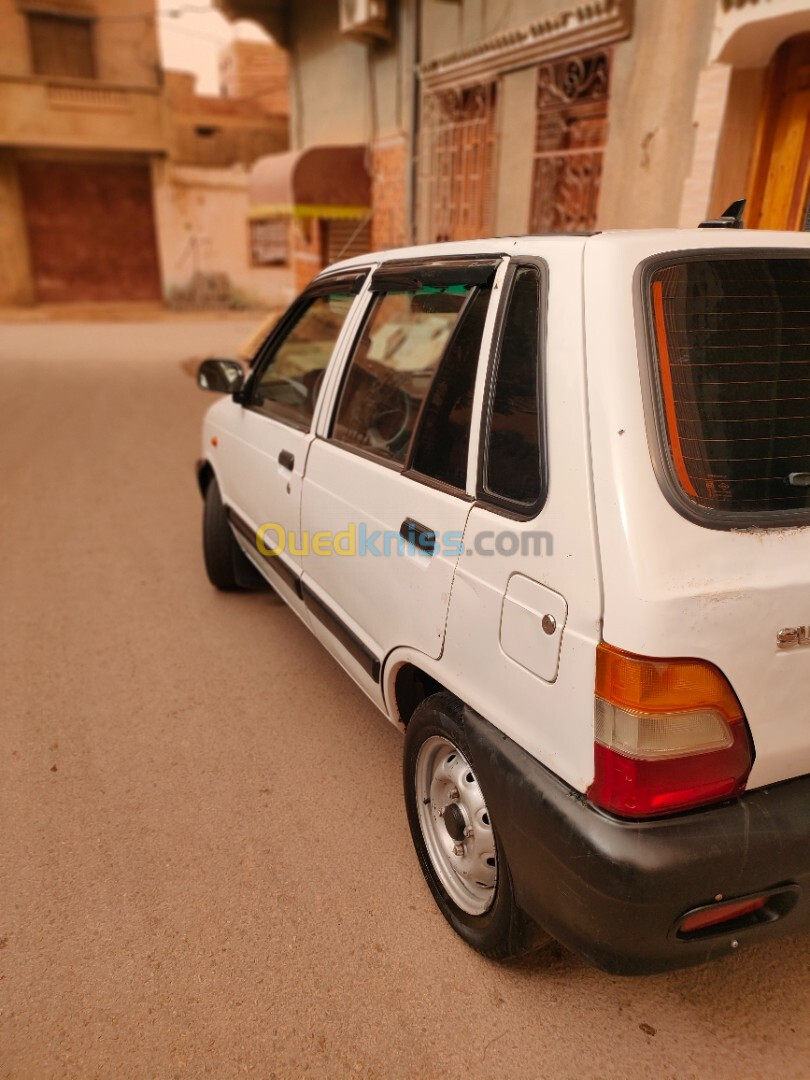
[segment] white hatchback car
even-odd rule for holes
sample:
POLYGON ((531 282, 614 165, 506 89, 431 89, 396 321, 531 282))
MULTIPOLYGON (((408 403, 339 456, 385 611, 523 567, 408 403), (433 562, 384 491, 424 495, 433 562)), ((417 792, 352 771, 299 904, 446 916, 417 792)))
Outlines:
POLYGON ((388 718, 405 730, 404 783, 407 814, 422 870, 443 914, 465 941, 491 957, 511 956, 552 935, 610 972, 641 973, 694 964, 810 922, 810 235, 713 229, 482 240, 407 249, 352 259, 320 274, 261 345, 247 375, 235 361, 205 360, 198 379, 206 389, 228 392, 207 412, 198 478, 205 499, 204 548, 209 579, 220 589, 271 584, 388 718))

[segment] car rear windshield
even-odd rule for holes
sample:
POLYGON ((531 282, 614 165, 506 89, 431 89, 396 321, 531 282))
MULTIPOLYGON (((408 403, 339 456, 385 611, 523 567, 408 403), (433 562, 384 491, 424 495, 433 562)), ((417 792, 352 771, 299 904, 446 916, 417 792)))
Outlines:
POLYGON ((648 279, 652 335, 658 359, 655 368, 659 425, 663 432, 669 470, 679 490, 701 511, 751 517, 766 525, 778 516, 800 517, 810 506, 810 257, 751 257, 696 258, 657 268, 648 279))

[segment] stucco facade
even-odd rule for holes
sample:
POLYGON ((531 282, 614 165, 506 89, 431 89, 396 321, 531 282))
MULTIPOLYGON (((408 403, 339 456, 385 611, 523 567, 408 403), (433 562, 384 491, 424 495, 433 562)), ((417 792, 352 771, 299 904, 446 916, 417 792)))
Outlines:
POLYGON ((250 164, 265 154, 283 152, 288 146, 288 119, 285 113, 270 113, 254 98, 199 96, 192 75, 167 71, 168 153, 153 163, 154 198, 159 252, 165 298, 174 305, 216 303, 275 307, 285 302, 290 295, 289 275, 281 265, 256 265, 250 234, 248 185, 250 164))
MULTIPOLYGON (((105 6, 105 18, 97 18, 94 6, 57 0, 45 7, 0 0, 0 199, 6 211, 2 217, 3 258, 0 264, 0 303, 25 304, 41 299, 69 298, 71 280, 85 285, 89 298, 104 298, 104 279, 109 277, 113 237, 102 252, 102 239, 81 226, 80 214, 91 215, 95 208, 82 203, 101 191, 107 212, 123 223, 136 204, 138 226, 152 227, 150 176, 152 160, 166 151, 166 123, 154 20, 144 16, 140 0, 119 0, 105 6), (75 261, 59 282, 54 268, 61 253, 75 261), (59 31, 65 26, 69 34, 64 48, 59 47, 59 31), (54 226, 49 239, 45 219, 53 212, 54 226), (85 166, 80 191, 77 187, 80 167, 85 166), (127 18, 106 18, 110 12, 127 18)), ((146 238, 144 251, 136 251, 137 241, 124 245, 121 281, 137 300, 160 295, 153 234, 146 238)))
POLYGON ((693 225, 749 193, 749 226, 797 228, 810 196, 807 188, 810 130, 802 105, 807 70, 803 51, 810 32, 810 8, 805 0, 594 0, 586 5, 567 0, 514 0, 508 5, 482 0, 391 0, 385 6, 386 34, 348 33, 339 0, 311 0, 306 4, 282 1, 220 0, 226 14, 261 20, 289 50, 291 66, 291 141, 296 148, 335 143, 366 145, 371 176, 373 241, 376 247, 470 235, 553 230, 693 225), (787 159, 792 174, 779 175, 787 159), (783 102, 792 94, 792 112, 783 102))
MULTIPOLYGON (((207 277, 226 275, 231 291, 230 300, 241 305, 257 306, 264 304, 276 306, 288 300, 290 291, 289 274, 284 266, 253 266, 251 259, 248 213, 248 174, 246 166, 238 165, 226 168, 177 165, 163 160, 155 166, 155 205, 160 258, 166 296, 171 302, 180 303, 198 274, 207 277)), ((189 295, 188 302, 195 303, 194 295, 189 295)))
POLYGON ((253 159, 287 147, 287 117, 270 114, 255 101, 199 97, 191 76, 161 71, 154 6, 141 0, 52 0, 46 5, 19 0, 0 0, 0 306, 85 301, 157 301, 173 296, 198 271, 226 279, 236 299, 279 303, 278 270, 252 264, 248 232, 247 170, 253 159))

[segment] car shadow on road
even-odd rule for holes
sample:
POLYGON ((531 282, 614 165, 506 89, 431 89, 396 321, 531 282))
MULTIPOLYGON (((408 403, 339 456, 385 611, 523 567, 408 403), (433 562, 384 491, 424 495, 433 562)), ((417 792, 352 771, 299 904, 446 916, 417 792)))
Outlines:
POLYGON ((738 991, 740 998, 750 997, 752 984, 758 987, 758 998, 783 993, 786 985, 799 985, 810 962, 810 935, 798 935, 752 946, 739 953, 719 956, 704 964, 660 973, 632 976, 613 975, 602 971, 580 956, 553 939, 531 953, 503 962, 503 967, 518 977, 568 980, 594 975, 622 983, 635 984, 645 981, 666 987, 686 1000, 693 996, 697 987, 701 989, 701 1000, 708 991, 733 1001, 738 991))

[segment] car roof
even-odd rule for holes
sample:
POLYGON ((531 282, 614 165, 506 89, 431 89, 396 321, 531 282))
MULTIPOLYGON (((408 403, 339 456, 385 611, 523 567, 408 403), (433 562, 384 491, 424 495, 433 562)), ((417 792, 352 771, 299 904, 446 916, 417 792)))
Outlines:
POLYGON ((326 269, 323 273, 364 268, 372 264, 403 260, 413 261, 440 258, 518 255, 539 257, 560 245, 584 247, 592 244, 607 245, 636 250, 643 246, 650 254, 692 249, 705 249, 810 247, 810 233, 722 228, 686 229, 611 230, 589 233, 565 233, 505 236, 419 245, 377 251, 337 262, 326 269))

